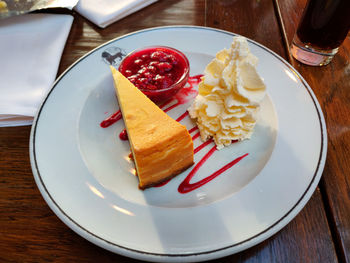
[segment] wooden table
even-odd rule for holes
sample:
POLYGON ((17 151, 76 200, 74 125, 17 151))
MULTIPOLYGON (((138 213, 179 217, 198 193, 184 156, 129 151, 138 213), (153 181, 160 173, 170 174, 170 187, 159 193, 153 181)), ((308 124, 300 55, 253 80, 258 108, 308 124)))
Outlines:
MULTIPOLYGON (((324 67, 311 67, 300 64, 290 56, 289 46, 306 0, 217 0, 162 0, 111 25, 105 29, 100 29, 73 11, 74 21, 60 64, 59 74, 85 53, 107 41, 133 31, 156 26, 177 25, 181 24, 213 27, 237 33, 252 39, 271 49, 291 63, 303 76, 312 88, 319 101, 325 116, 328 133, 328 154, 326 164, 320 184, 309 202, 296 218, 278 233, 260 244, 240 253, 216 261, 216 262, 350 262, 350 166, 349 162, 350 148, 350 46, 349 37, 344 43, 332 63, 324 67)), ((29 160, 29 142, 30 126, 18 127, 0 128, 0 262, 135 262, 135 260, 114 254, 96 246, 77 235, 58 219, 44 201, 34 181, 29 160)))

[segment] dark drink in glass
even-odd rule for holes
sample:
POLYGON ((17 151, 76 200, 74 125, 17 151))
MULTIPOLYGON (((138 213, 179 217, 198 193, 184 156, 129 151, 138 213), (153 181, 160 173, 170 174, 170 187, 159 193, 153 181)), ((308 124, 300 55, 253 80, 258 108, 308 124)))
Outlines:
POLYGON ((350 27, 350 0, 309 0, 307 4, 300 22, 295 36, 294 37, 291 50, 294 57, 298 60, 309 65, 325 65, 329 63, 346 37, 350 27))

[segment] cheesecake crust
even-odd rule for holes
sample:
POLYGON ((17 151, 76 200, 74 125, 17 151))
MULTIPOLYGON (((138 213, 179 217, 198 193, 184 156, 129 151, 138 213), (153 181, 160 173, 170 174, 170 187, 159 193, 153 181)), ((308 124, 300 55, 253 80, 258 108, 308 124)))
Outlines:
POLYGON ((149 184, 142 186, 138 186, 140 190, 145 190, 145 189, 153 187, 164 182, 168 180, 170 180, 186 170, 194 164, 194 161, 187 166, 177 171, 176 171, 172 174, 165 178, 163 178, 160 180, 156 182, 153 182, 149 184))

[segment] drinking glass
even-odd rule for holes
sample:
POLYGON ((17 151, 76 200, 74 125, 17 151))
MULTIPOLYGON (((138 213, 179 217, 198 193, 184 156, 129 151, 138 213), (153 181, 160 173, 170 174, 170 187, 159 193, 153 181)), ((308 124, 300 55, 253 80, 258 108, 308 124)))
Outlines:
POLYGON ((346 37, 350 27, 350 0, 309 0, 306 5, 305 9, 295 35, 292 42, 291 51, 294 58, 305 64, 315 66, 320 66, 327 65, 332 59, 337 52, 340 45, 342 44, 346 37))

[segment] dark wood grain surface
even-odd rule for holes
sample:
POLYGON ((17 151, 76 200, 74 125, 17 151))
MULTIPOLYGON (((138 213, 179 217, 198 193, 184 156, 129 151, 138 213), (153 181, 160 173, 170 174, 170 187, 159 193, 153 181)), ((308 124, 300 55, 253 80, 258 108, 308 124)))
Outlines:
MULTIPOLYGON (((216 261, 223 262, 350 262, 350 166, 349 162, 350 140, 350 85, 350 41, 347 39, 332 63, 322 68, 302 65, 291 58, 288 46, 292 38, 301 14, 305 0, 238 0, 234 1, 194 0, 163 0, 149 6, 105 28, 101 29, 74 12, 74 22, 60 63, 59 74, 75 61, 87 52, 111 39, 133 31, 156 26, 177 25, 181 24, 207 26, 227 30, 250 38, 268 47, 287 60, 304 76, 316 94, 325 115, 329 139, 327 160, 321 183, 303 210, 282 230, 267 240, 245 251, 216 261)), ((109 252, 90 243, 76 234, 57 218, 44 201, 34 181, 29 160, 29 144, 30 126, 22 127, 0 128, 0 262, 138 262, 109 252)))
MULTIPOLYGON (((350 165, 349 161, 350 151, 350 89, 350 39, 348 37, 340 48, 338 53, 330 64, 324 67, 314 67, 306 66, 293 59, 291 63, 303 76, 312 88, 320 104, 324 114, 326 122, 328 134, 328 151, 327 160, 320 186, 328 216, 329 224, 334 231, 333 235, 336 247, 341 261, 350 262, 350 165)), ((282 19, 285 28, 287 43, 291 43, 292 39, 297 27, 300 16, 305 5, 305 1, 285 0, 287 1, 279 1, 282 19)))

